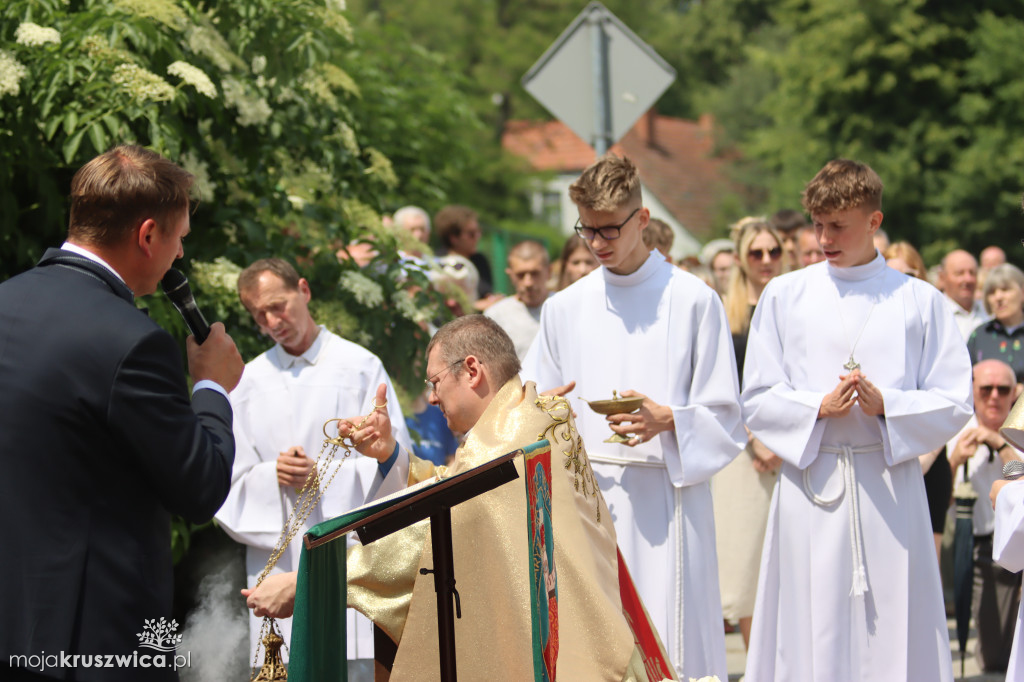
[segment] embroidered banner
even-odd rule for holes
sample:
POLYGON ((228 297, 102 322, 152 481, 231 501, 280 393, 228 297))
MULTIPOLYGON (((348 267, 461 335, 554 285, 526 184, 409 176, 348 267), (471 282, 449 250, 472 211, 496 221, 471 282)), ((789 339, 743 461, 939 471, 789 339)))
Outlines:
POLYGON ((551 503, 551 454, 550 445, 525 449, 525 480, 528 498, 528 539, 530 547, 531 567, 530 579, 533 644, 534 676, 535 682, 555 682, 558 644, 557 573, 554 558, 554 542, 551 503))
POLYGON ((666 653, 663 649, 639 597, 620 550, 618 550, 618 568, 620 595, 624 614, 632 631, 637 648, 641 654, 649 680, 675 679, 666 653))

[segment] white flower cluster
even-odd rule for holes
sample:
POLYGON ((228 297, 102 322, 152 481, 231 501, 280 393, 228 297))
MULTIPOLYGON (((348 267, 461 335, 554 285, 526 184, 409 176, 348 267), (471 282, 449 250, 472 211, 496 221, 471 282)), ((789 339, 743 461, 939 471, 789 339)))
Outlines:
POLYGON ((28 71, 26 67, 22 64, 10 53, 6 51, 0 50, 0 97, 7 95, 18 95, 20 91, 20 81, 27 75, 28 71))
POLYGON ((168 101, 172 99, 175 92, 174 88, 159 76, 137 65, 126 63, 116 67, 111 79, 113 83, 121 87, 139 101, 168 101))
POLYGON ((394 293, 392 297, 392 302, 402 315, 415 323, 420 324, 429 322, 431 317, 429 310, 417 307, 412 294, 405 290, 399 290, 394 293))
POLYGON ((352 156, 357 156, 362 152, 357 140, 355 131, 349 125, 343 121, 339 121, 338 126, 338 132, 342 145, 352 156))
POLYGON ((392 188, 397 187, 398 183, 398 179, 391 162, 383 153, 376 149, 371 147, 367 147, 365 152, 369 159, 369 166, 364 170, 365 174, 372 176, 379 180, 386 186, 392 188))
POLYGON ((211 262, 192 261, 191 266, 192 278, 206 291, 217 291, 223 294, 235 295, 237 288, 238 279, 242 269, 224 257, 219 257, 211 262))
POLYGON ((17 28, 15 32, 15 39, 18 44, 33 47, 49 44, 60 44, 61 40, 60 32, 55 29, 41 26, 32 22, 23 22, 17 28))
POLYGON ((186 25, 187 19, 183 10, 172 0, 115 0, 114 5, 119 9, 127 13, 150 18, 171 27, 179 30, 186 25))
POLYGON ((217 68, 225 72, 229 72, 236 66, 244 66, 244 62, 235 55, 226 39, 215 29, 209 26, 198 26, 189 30, 186 38, 191 51, 212 61, 217 68))
POLYGON ((267 57, 260 55, 256 55, 252 60, 251 65, 251 69, 254 74, 258 75, 262 73, 265 69, 267 65, 267 57))
POLYGON ((193 187, 200 200, 204 201, 208 201, 212 200, 215 194, 215 186, 210 177, 207 163, 199 158, 198 154, 191 150, 181 155, 179 162, 182 168, 193 175, 195 178, 193 187))
POLYGON ((380 306, 384 301, 383 289, 379 284, 360 272, 348 270, 341 275, 339 282, 341 286, 352 294, 358 303, 369 308, 380 306))
POLYGON ((176 61, 169 65, 167 71, 169 75, 180 77, 186 83, 192 86, 200 93, 210 98, 215 98, 217 94, 216 88, 208 76, 200 69, 183 61, 176 61))
POLYGON ((326 0, 326 6, 333 11, 342 12, 346 10, 346 0, 326 0))
POLYGON ((225 78, 221 83, 226 106, 235 108, 238 112, 237 122, 243 126, 261 125, 267 122, 273 113, 272 109, 264 98, 251 96, 247 91, 242 82, 232 78, 225 78))

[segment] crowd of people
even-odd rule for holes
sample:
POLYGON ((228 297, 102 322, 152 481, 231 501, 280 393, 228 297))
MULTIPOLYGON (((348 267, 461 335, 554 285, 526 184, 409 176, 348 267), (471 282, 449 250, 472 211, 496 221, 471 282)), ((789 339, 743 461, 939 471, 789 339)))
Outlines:
MULTIPOLYGON (((258 584, 303 486, 330 483, 302 529, 421 480, 452 475, 551 433, 557 590, 559 655, 544 662, 565 679, 727 678, 724 630, 736 622, 748 649, 746 680, 953 680, 939 559, 955 485, 996 501, 1002 464, 1022 456, 998 431, 1020 391, 1024 367, 1024 274, 994 245, 975 256, 958 248, 930 271, 911 243, 889 241, 882 228, 882 179, 865 163, 830 161, 806 186, 799 209, 743 218, 695 257, 672 262, 672 230, 645 207, 638 172, 628 159, 606 154, 585 170, 568 191, 580 214, 573 234, 553 263, 545 245, 528 239, 512 246, 503 267, 515 292, 496 294, 475 210, 446 206, 433 217, 415 205, 395 211, 392 224, 409 235, 399 258, 441 288, 456 283, 465 295, 451 306, 460 316, 436 330, 426 354, 427 390, 402 406, 377 355, 316 323, 309 306, 315 292, 292 264, 274 257, 247 265, 238 280, 239 299, 274 346, 245 365, 219 323, 202 346, 190 340, 191 408, 171 337, 131 306, 134 294, 148 294, 177 257, 188 229, 188 173, 150 151, 121 146, 87 164, 73 180, 69 239, 31 271, 0 285, 0 380, 17 389, 0 402, 1 452, 42 452, 11 461, 15 474, 0 484, 0 502, 12 517, 33 499, 33 522, 3 530, 5 546, 24 549, 53 536, 66 548, 58 552, 20 550, 4 564, 1 596, 10 616, 0 628, 0 672, 12 679, 55 679, 63 675, 27 669, 16 656, 45 649, 89 654, 127 652, 144 618, 170 612, 168 539, 168 513, 215 519, 246 551, 252 647, 265 615, 275 616, 287 641, 296 591, 300 532, 280 555, 270 577, 258 584), (324 420, 339 417, 339 432, 365 457, 318 467, 324 420), (635 398, 636 410, 600 415, 586 400, 635 398), (57 336, 31 326, 48 315, 75 320, 73 333, 57 336), (147 551, 110 552, 111 543, 147 551)), ((532 677, 530 590, 516 582, 527 565, 522 486, 507 486, 453 510, 454 546, 466 616, 457 623, 460 674, 532 677)), ((373 622, 396 642, 392 679, 433 679, 434 616, 430 542, 421 524, 363 549, 350 539, 346 631, 350 680, 373 679, 373 622)), ((1021 577, 993 563, 1002 554, 1014 566, 1013 539, 1001 543, 997 514, 981 502, 973 507, 974 612, 981 669, 1010 670, 1021 577)), ((339 250, 339 257, 372 263, 372 248, 339 250)), ((89 671, 73 679, 113 679, 89 671)))

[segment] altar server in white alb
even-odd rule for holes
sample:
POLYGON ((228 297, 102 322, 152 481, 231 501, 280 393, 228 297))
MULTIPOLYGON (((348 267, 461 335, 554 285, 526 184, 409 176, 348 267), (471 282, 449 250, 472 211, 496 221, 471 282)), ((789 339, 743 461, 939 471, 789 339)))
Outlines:
MULTIPOLYGON (((990 497, 995 510, 995 524, 993 538, 992 559, 1006 570, 1017 572, 1024 570, 1024 479, 1010 480, 1001 479, 994 482, 990 491, 990 497)), ((1006 682, 1024 682, 1024 645, 1021 640, 1024 636, 1024 600, 1022 600, 1018 612, 1011 653, 1006 675, 1006 682)), ((980 496, 985 491, 979 491, 980 496)), ((980 499, 978 504, 984 504, 980 499)))
POLYGON ((545 388, 568 392, 599 485, 610 508, 623 555, 651 617, 681 678, 727 675, 709 479, 736 456, 747 439, 740 420, 735 362, 725 312, 715 292, 700 280, 670 265, 659 252, 646 249, 641 236, 649 221, 636 168, 630 160, 607 154, 586 170, 568 191, 580 214, 576 228, 602 266, 548 300, 542 311, 540 332, 526 358, 522 376, 545 388), (623 396, 644 395, 643 405, 635 414, 598 415, 576 396, 590 400, 611 399, 615 390, 623 396), (624 444, 604 442, 614 431, 629 438, 624 444))
MULTIPOLYGON (((379 359, 369 351, 317 325, 308 308, 311 295, 309 284, 288 262, 276 258, 257 261, 241 272, 238 284, 240 298, 263 333, 275 341, 275 345, 246 365, 242 380, 230 395, 234 416, 236 451, 230 494, 215 518, 231 537, 246 546, 247 587, 252 587, 268 561, 296 499, 297 492, 313 472, 324 440, 324 423, 338 415, 367 413, 371 409, 376 387, 386 383, 390 413, 401 412, 389 378, 379 359)), ((322 484, 331 483, 301 531, 362 504, 377 473, 376 461, 353 456, 316 473, 322 484)), ((366 668, 367 674, 355 679, 372 679, 372 623, 350 610, 348 616, 348 659, 366 668)), ((301 544, 300 531, 278 562, 273 573, 297 570, 301 544)), ((401 416, 394 418, 397 441, 408 449, 411 442, 401 416)), ((254 650, 262 620, 250 615, 251 644, 254 650)), ((286 641, 290 641, 290 618, 278 620, 286 641)))
POLYGON ((774 279, 765 288, 752 322, 744 368, 743 406, 746 423, 753 435, 784 460, 770 508, 745 678, 749 682, 792 680, 863 681, 952 680, 952 666, 942 592, 918 456, 944 445, 972 416, 971 367, 962 338, 941 294, 927 283, 887 267, 872 240, 882 221, 882 181, 871 168, 854 160, 830 161, 806 187, 803 198, 826 261, 774 279))

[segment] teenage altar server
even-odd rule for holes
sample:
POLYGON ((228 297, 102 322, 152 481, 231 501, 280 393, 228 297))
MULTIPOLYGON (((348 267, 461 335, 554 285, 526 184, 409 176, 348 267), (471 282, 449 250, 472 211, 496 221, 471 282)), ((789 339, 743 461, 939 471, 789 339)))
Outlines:
MULTIPOLYGON (((992 558, 1005 569, 1012 571, 1024 571, 1024 480, 1019 479, 1013 481, 1001 479, 993 483, 990 493, 990 497, 995 509, 995 527, 993 537, 992 558)), ((1005 678, 1007 682, 1019 682, 1024 679, 1024 651, 1021 640, 1024 635, 1022 624, 1024 617, 1024 600, 1022 600, 1018 612, 1010 659, 1005 678)))
MULTIPOLYGON (((246 365, 242 380, 230 396, 234 412, 235 456, 230 494, 215 518, 232 538, 246 546, 246 567, 250 589, 265 567, 303 485, 312 474, 324 440, 324 422, 340 414, 366 413, 371 407, 377 385, 386 383, 398 441, 408 448, 411 443, 389 378, 379 359, 369 351, 317 325, 308 307, 312 295, 308 282, 286 261, 272 257, 254 262, 239 275, 239 296, 261 331, 275 341, 275 345, 246 365)), ((378 471, 375 462, 361 458, 351 458, 342 464, 336 463, 319 472, 321 485, 329 485, 318 504, 277 563, 274 573, 296 570, 304 531, 311 526, 362 504, 378 471)), ((352 667, 349 678, 372 679, 372 628, 369 621, 351 610, 348 615, 348 658, 352 667)), ((251 647, 256 649, 262 618, 250 617, 251 647)), ((291 618, 277 620, 287 643, 290 639, 291 618)))
POLYGON ((958 330, 941 294, 927 283, 890 269, 871 240, 881 223, 882 181, 872 169, 856 161, 836 160, 828 163, 805 188, 803 206, 810 214, 826 261, 774 279, 766 288, 754 316, 745 360, 743 404, 747 427, 784 461, 772 501, 763 553, 746 674, 747 682, 778 680, 952 680, 952 666, 942 593, 918 456, 939 447, 959 431, 972 414, 970 362, 958 330))
POLYGON ((646 249, 640 235, 649 222, 649 210, 643 207, 637 168, 627 159, 607 154, 586 170, 568 191, 580 214, 576 228, 602 266, 547 301, 541 315, 541 330, 526 358, 522 376, 547 389, 577 384, 570 397, 597 481, 607 500, 625 560, 681 679, 711 675, 727 678, 723 630, 709 625, 722 622, 709 478, 736 457, 746 439, 740 417, 735 363, 728 324, 717 294, 700 280, 670 265, 660 253, 646 249), (625 396, 644 395, 643 405, 635 414, 596 415, 577 395, 592 400, 612 398, 613 389, 625 396), (621 444, 603 442, 614 431, 629 438, 621 444))

